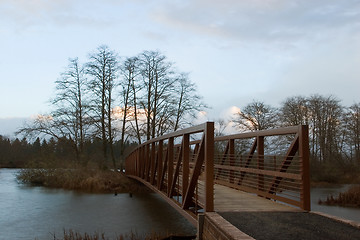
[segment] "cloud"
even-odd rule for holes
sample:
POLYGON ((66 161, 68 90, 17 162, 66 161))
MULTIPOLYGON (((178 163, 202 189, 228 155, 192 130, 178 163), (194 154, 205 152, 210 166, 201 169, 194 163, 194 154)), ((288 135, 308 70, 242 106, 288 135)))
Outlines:
POLYGON ((359 1, 316 0, 317 1, 289 1, 281 0, 257 1, 249 0, 237 1, 233 0, 215 1, 195 0, 197 1, 169 1, 163 2, 157 11, 153 14, 153 18, 160 23, 174 27, 183 31, 190 31, 202 35, 213 36, 225 39, 240 41, 252 41, 265 43, 272 42, 299 44, 302 40, 317 39, 325 39, 327 32, 333 29, 341 30, 345 30, 349 28, 360 30, 360 5, 359 1))
POLYGON ((360 71, 359 67, 360 63, 360 36, 357 40, 340 38, 336 41, 328 42, 317 45, 312 50, 302 55, 300 59, 296 60, 285 69, 283 75, 279 77, 279 85, 283 87, 280 89, 274 89, 274 93, 278 96, 285 95, 280 91, 286 89, 288 96, 295 95, 309 95, 317 93, 325 95, 334 95, 342 100, 345 105, 351 105, 354 101, 358 102, 360 99, 357 92, 360 87, 360 80, 359 82, 360 71))
POLYGON ((335 29, 342 32, 349 28, 360 31, 360 2, 355 0, 342 1, 332 0, 296 1, 274 0, 225 0, 221 1, 213 0, 187 0, 175 1, 159 0, 150 3, 142 0, 132 1, 119 1, 111 0, 101 1, 89 0, 85 1, 59 0, 2 0, 0 4, 0 20, 5 24, 12 24, 17 28, 24 28, 47 24, 66 25, 78 24, 84 26, 110 26, 122 22, 127 24, 146 19, 150 16, 155 25, 161 26, 207 37, 215 37, 225 40, 246 43, 250 42, 255 43, 259 42, 264 43, 274 42, 291 47, 298 45, 304 40, 325 39, 328 31, 335 29))
POLYGON ((116 4, 109 1, 103 1, 101 2, 93 0, 83 1, 59 0, 2 0, 0 4, 0 20, 5 24, 12 24, 14 29, 18 30, 23 30, 40 26, 51 26, 52 29, 55 26, 68 26, 72 25, 93 26, 112 26, 114 14, 109 14, 115 7, 119 8, 120 1, 116 4))
POLYGON ((18 26, 18 24, 25 25, 31 25, 46 20, 54 14, 65 10, 69 10, 71 7, 70 1, 63 1, 31 0, 4 0, 0 3, 1 5, 1 13, 2 19, 6 19, 10 21, 14 21, 18 26))

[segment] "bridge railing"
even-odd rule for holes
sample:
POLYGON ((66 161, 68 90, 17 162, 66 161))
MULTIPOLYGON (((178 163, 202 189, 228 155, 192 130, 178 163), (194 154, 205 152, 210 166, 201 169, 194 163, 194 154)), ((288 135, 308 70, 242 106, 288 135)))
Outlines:
POLYGON ((126 159, 125 166, 126 174, 145 182, 149 187, 167 197, 170 203, 174 203, 194 216, 199 212, 205 211, 209 212, 214 211, 214 123, 208 122, 203 124, 162 136, 148 141, 137 147, 126 159))
POLYGON ((215 154, 214 158, 215 178, 215 183, 256 194, 263 197, 295 206, 308 211, 310 210, 309 156, 308 127, 304 125, 291 127, 244 133, 225 136, 215 138, 215 154))
POLYGON ((166 198, 168 202, 184 210, 194 217, 197 213, 214 211, 214 183, 249 192, 275 201, 279 201, 296 206, 305 210, 310 210, 309 156, 308 127, 303 125, 277 129, 244 133, 218 137, 214 138, 214 122, 208 122, 203 124, 162 136, 148 141, 139 146, 127 157, 125 164, 126 174, 143 182, 166 198))

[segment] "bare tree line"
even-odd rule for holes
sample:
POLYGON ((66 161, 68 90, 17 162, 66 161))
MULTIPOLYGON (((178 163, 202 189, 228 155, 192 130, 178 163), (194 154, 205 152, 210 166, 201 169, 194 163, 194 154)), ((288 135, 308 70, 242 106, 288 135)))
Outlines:
POLYGON ((349 107, 345 107, 341 105, 339 100, 333 96, 313 95, 309 97, 299 96, 290 97, 283 101, 280 107, 276 108, 259 101, 255 100, 245 106, 241 111, 237 112, 232 120, 241 131, 251 131, 303 124, 309 125, 310 149, 312 160, 321 163, 337 162, 342 163, 350 162, 360 164, 360 103, 355 103, 349 107))
MULTIPOLYGON (((78 162, 87 164, 84 155, 84 142, 91 140, 101 143, 102 159, 99 164, 106 166, 108 160, 112 162, 113 167, 117 167, 113 146, 115 139, 120 146, 120 156, 124 155, 125 147, 130 140, 140 144, 144 141, 187 126, 196 113, 206 108, 197 92, 195 84, 191 81, 187 73, 178 71, 173 64, 160 51, 144 51, 135 56, 122 58, 113 50, 106 46, 100 46, 88 56, 87 62, 81 64, 77 58, 70 59, 67 67, 56 82, 54 97, 50 101, 53 110, 47 114, 39 116, 18 131, 26 136, 43 134, 58 139, 67 139, 72 143, 78 162)), ((312 160, 319 163, 338 162, 356 162, 360 165, 360 103, 355 103, 349 107, 342 106, 339 100, 332 96, 313 95, 309 97, 300 96, 288 97, 278 109, 260 101, 251 102, 238 112, 232 121, 241 131, 251 131, 302 124, 308 124, 310 128, 310 147, 312 160)), ((216 132, 220 135, 227 125, 223 120, 218 123, 219 128, 216 132)))
POLYGON ((118 54, 103 44, 90 54, 86 63, 81 64, 77 58, 69 59, 69 65, 56 82, 55 96, 50 101, 53 110, 48 114, 39 116, 31 122, 23 126, 18 132, 27 136, 47 135, 59 139, 66 138, 72 141, 77 158, 79 162, 87 163, 83 155, 84 142, 91 138, 101 140, 103 157, 101 163, 105 166, 107 161, 111 160, 113 167, 117 167, 113 146, 114 138, 119 139, 121 156, 123 155, 127 141, 136 141, 139 145, 143 141, 183 127, 190 124, 189 120, 196 112, 206 108, 196 90, 196 86, 189 78, 187 73, 179 72, 172 63, 160 51, 145 51, 133 57, 120 58, 118 54))

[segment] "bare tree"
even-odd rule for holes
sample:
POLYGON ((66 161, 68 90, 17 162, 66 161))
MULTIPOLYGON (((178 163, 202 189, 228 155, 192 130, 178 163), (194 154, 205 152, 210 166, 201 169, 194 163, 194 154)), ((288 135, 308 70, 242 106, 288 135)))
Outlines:
POLYGON ((62 137, 67 135, 67 133, 62 129, 61 125, 56 122, 50 114, 47 115, 39 114, 34 119, 29 122, 27 122, 15 133, 17 134, 21 134, 25 136, 25 137, 32 138, 37 137, 40 135, 50 136, 54 138, 59 139, 62 137))
POLYGON ((61 74, 62 78, 56 81, 56 96, 53 100, 52 104, 58 108, 52 113, 53 117, 60 120, 61 119, 65 128, 68 128, 69 138, 75 140, 76 151, 78 158, 83 154, 83 149, 86 131, 88 126, 86 119, 88 111, 88 105, 86 101, 86 79, 84 75, 84 69, 79 65, 78 58, 69 59, 69 63, 68 70, 61 74))
POLYGON ((343 108, 340 104, 340 101, 333 96, 325 97, 318 95, 314 95, 309 98, 308 103, 308 107, 310 119, 310 122, 309 122, 311 130, 312 145, 311 147, 312 155, 317 158, 320 162, 329 161, 333 159, 338 158, 341 151, 340 146, 338 141, 341 137, 342 132, 341 129, 341 120, 343 112, 343 108))
POLYGON ((280 117, 283 124, 283 125, 287 126, 291 126, 303 124, 308 124, 309 122, 309 118, 310 116, 308 106, 308 101, 305 97, 299 96, 294 96, 296 97, 292 97, 288 98, 284 101, 280 110, 280 117))
POLYGON ((174 81, 172 67, 172 63, 166 61, 166 57, 157 51, 145 51, 139 55, 140 63, 140 69, 142 77, 143 93, 140 103, 143 109, 145 109, 146 119, 146 140, 156 137, 156 133, 164 132, 158 129, 163 126, 164 119, 160 118, 168 106, 170 99, 171 93, 173 90, 174 81))
POLYGON ((120 153, 121 161, 123 162, 125 146, 126 139, 131 135, 130 132, 129 127, 133 126, 135 130, 134 132, 139 144, 141 144, 141 139, 137 109, 137 92, 142 89, 137 85, 137 78, 140 74, 138 68, 139 59, 136 57, 130 57, 125 60, 121 67, 121 73, 122 77, 120 82, 121 92, 120 91, 121 99, 121 124, 120 149, 120 153))
POLYGON ((175 92, 174 99, 175 105, 174 122, 174 126, 173 130, 176 131, 185 124, 189 123, 189 119, 194 119, 197 112, 208 107, 202 102, 201 97, 197 94, 196 85, 190 81, 187 73, 182 73, 176 77, 175 82, 175 92))
POLYGON ((86 85, 86 79, 84 76, 84 70, 80 65, 77 58, 69 59, 69 64, 66 70, 61 74, 61 78, 55 81, 56 85, 55 96, 50 102, 54 109, 50 114, 44 115, 38 115, 31 124, 26 125, 17 132, 27 135, 35 135, 42 134, 61 139, 66 138, 71 140, 74 144, 75 153, 78 160, 82 160, 84 143, 88 126, 86 119, 87 115, 88 107, 85 96, 86 92, 85 83, 86 85))
POLYGON ((219 120, 215 121, 215 130, 214 135, 217 136, 221 136, 225 135, 224 133, 225 131, 228 126, 229 122, 224 119, 217 119, 219 120))
POLYGON ((144 51, 136 57, 127 58, 124 62, 122 68, 122 80, 120 84, 122 89, 121 93, 122 125, 122 139, 126 139, 126 135, 135 137, 138 143, 142 142, 143 138, 150 139, 183 126, 187 123, 196 112, 206 107, 202 102, 200 97, 196 92, 195 84, 190 81, 187 74, 175 71, 172 63, 168 61, 164 55, 157 51, 144 51))
POLYGON ((110 152, 110 156, 114 167, 116 170, 116 165, 113 148, 114 130, 112 126, 113 107, 113 96, 112 96, 115 85, 115 80, 118 74, 119 66, 118 58, 114 51, 110 50, 107 46, 103 45, 103 46, 98 47, 97 51, 90 55, 90 61, 86 64, 87 73, 90 79, 88 86, 92 93, 92 105, 93 119, 97 129, 97 133, 101 136, 104 161, 104 165, 108 157, 108 149, 110 152))
POLYGON ((278 117, 277 118, 277 113, 276 109, 262 102, 254 100, 254 101, 244 107, 243 110, 236 113, 236 117, 232 120, 238 125, 240 129, 253 131, 273 128, 276 126, 278 117))
POLYGON ((345 113, 345 126, 347 133, 346 137, 349 148, 351 159, 355 158, 356 162, 360 165, 360 103, 356 103, 349 107, 345 113))

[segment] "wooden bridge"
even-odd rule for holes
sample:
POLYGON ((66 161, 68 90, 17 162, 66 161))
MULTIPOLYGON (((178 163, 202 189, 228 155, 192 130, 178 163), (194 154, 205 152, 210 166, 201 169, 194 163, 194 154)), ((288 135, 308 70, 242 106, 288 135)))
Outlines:
POLYGON ((230 135, 226 136, 214 137, 214 122, 208 122, 203 124, 168 134, 151 140, 137 147, 126 159, 126 174, 145 184, 164 198, 194 225, 198 225, 198 215, 214 212, 249 211, 310 211, 309 155, 308 129, 305 125, 230 135))

